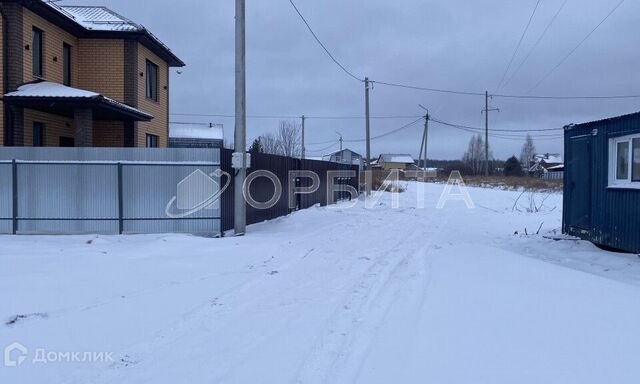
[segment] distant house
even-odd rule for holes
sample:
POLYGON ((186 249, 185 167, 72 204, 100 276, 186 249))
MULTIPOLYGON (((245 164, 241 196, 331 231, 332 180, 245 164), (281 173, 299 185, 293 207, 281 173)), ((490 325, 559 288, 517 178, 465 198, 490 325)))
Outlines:
POLYGON ((537 177, 552 178, 548 176, 544 176, 551 172, 558 174, 563 171, 563 160, 562 155, 558 154, 553 154, 547 153, 545 154, 538 154, 534 155, 529 167, 528 171, 529 175, 537 177))
POLYGON ((640 252, 640 113, 631 114, 582 124, 572 125, 565 127, 565 171, 563 215, 563 232, 608 247, 636 253, 640 252))
POLYGON ((0 1, 2 8, 2 23, 0 38, 4 43, 1 49, 4 62, 2 69, 4 81, 0 82, 0 145, 11 146, 144 147, 166 147, 168 143, 169 73, 171 67, 181 67, 185 64, 162 42, 147 29, 106 7, 61 5, 56 1, 30 0, 0 1))
POLYGON ((169 147, 178 148, 223 148, 224 140, 224 133, 223 126, 211 124, 208 126, 202 125, 174 124, 170 124, 169 137, 169 147))
POLYGON ((362 170, 364 166, 363 156, 349 149, 343 149, 323 156, 323 160, 333 162, 354 165, 358 165, 360 170, 362 170))
POLYGON ((402 170, 415 169, 415 161, 410 154, 381 154, 375 164, 378 168, 385 170, 394 170, 392 169, 402 170))

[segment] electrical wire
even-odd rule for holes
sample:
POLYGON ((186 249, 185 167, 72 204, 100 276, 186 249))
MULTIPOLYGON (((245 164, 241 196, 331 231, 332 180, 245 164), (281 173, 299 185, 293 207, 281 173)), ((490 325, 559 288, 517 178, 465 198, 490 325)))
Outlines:
MULTIPOLYGON (((361 120, 365 119, 365 116, 324 116, 320 115, 316 116, 305 116, 305 119, 328 120, 361 120)), ((205 117, 234 118, 236 115, 228 114, 217 114, 195 113, 170 113, 170 115, 175 116, 205 117)), ((247 115, 246 118, 263 119, 300 119, 302 116, 274 115, 247 115)), ((370 119, 412 119, 420 117, 416 115, 393 115, 391 116, 370 116, 370 119)))
POLYGON ((621 0, 592 30, 565 56, 549 71, 527 92, 529 94, 534 90, 541 84, 558 68, 571 56, 575 53, 590 36, 625 2, 625 0, 621 0))
POLYGON ((497 92, 501 88, 504 81, 511 67, 521 45, 535 15, 541 1, 542 0, 537 0, 536 4, 532 12, 524 30, 523 31, 521 36, 510 60, 500 81, 496 90, 497 92))
POLYGON ((370 80, 370 83, 372 83, 394 87, 404 88, 409 89, 427 91, 431 92, 452 94, 472 96, 485 96, 485 92, 460 91, 444 89, 432 88, 403 84, 386 82, 374 80, 370 80))
MULTIPOLYGON (((563 128, 553 128, 531 129, 525 129, 521 130, 513 129, 500 129, 490 128, 489 131, 492 132, 504 132, 523 133, 534 132, 557 131, 563 128)), ((430 120, 440 124, 454 127, 480 131, 485 131, 485 128, 479 127, 474 127, 465 125, 450 123, 439 119, 432 116, 430 116, 430 120)))
POLYGON ((313 30, 310 25, 300 11, 293 1, 294 0, 288 0, 296 12, 302 20, 316 41, 323 49, 326 53, 336 65, 342 69, 345 73, 356 80, 361 82, 365 80, 356 76, 337 60, 322 42, 313 30))
MULTIPOLYGON (((420 122, 425 117, 421 117, 421 118, 400 127, 379 135, 371 137, 370 138, 371 141, 385 137, 389 136, 396 133, 413 126, 420 122)), ((358 142, 364 142, 367 140, 365 139, 351 139, 349 140, 342 140, 345 142, 349 142, 353 143, 358 142)))
POLYGON ((505 87, 507 86, 523 66, 538 46, 545 36, 548 31, 555 21, 560 13, 564 8, 568 1, 569 0, 564 0, 563 2, 543 31, 525 57, 515 69, 512 74, 509 78, 503 85, 505 87))

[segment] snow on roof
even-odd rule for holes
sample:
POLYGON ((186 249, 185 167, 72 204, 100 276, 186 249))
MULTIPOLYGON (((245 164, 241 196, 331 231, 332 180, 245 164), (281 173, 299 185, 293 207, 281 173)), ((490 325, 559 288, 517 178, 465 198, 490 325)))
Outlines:
POLYGON ((169 136, 172 138, 190 138, 199 139, 220 140, 224 140, 224 130, 222 125, 205 126, 200 124, 183 124, 179 125, 175 124, 170 124, 169 136))
POLYGON ((415 162, 411 155, 407 154, 381 154, 380 156, 384 162, 391 163, 403 163, 407 164, 415 162))
POLYGON ((545 154, 538 154, 534 155, 534 161, 540 161, 544 160, 544 162, 549 163, 563 163, 563 159, 562 155, 558 154, 551 154, 547 153, 545 154))
POLYGON ((66 86, 61 84, 45 81, 25 84, 19 87, 16 91, 5 94, 6 97, 58 97, 81 98, 93 98, 101 95, 100 94, 93 92, 66 86))
POLYGON ((558 165, 547 168, 547 170, 559 170, 564 169, 564 164, 559 164, 561 165, 558 165))
POLYGON ((45 81, 39 81, 25 84, 19 87, 16 91, 10 92, 3 96, 8 97, 45 98, 75 98, 100 99, 106 102, 127 110, 153 118, 153 115, 144 112, 138 109, 112 99, 95 92, 85 90, 66 86, 61 84, 45 81))
POLYGON ((90 30, 121 31, 141 31, 145 28, 103 6, 71 6, 61 5, 60 8, 74 19, 77 23, 90 30))

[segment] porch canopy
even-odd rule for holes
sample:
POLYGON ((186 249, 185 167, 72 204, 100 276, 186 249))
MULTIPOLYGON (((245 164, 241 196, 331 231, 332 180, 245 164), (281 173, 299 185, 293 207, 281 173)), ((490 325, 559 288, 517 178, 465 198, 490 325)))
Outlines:
POLYGON ((97 93, 47 81, 41 81, 24 84, 15 91, 4 94, 4 100, 10 104, 43 112, 73 118, 77 110, 92 110, 92 120, 141 121, 149 121, 153 119, 152 115, 130 106, 97 93))

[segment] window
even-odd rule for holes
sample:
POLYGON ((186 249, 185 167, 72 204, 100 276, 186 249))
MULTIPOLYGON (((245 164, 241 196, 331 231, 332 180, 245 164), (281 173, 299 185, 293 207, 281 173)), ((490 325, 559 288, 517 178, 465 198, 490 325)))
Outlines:
POLYGON ((610 150, 609 181, 609 186, 614 187, 621 187, 636 188, 640 189, 640 134, 610 139, 610 150))
POLYGON ((150 148, 154 148, 158 147, 158 135, 146 134, 146 147, 150 148))
POLYGON ((44 124, 39 122, 34 122, 33 125, 33 132, 32 143, 33 147, 40 147, 44 146, 44 124))
POLYGON ((151 62, 147 60, 146 63, 146 97, 151 100, 158 101, 158 66, 151 62))
POLYGON ((33 26, 32 33, 32 71, 34 76, 41 77, 43 76, 43 31, 33 26))
POLYGON ((63 46, 63 84, 71 87, 71 45, 64 43, 63 46))
POLYGON ((74 138, 70 137, 65 137, 61 136, 60 138, 59 136, 59 146, 62 147, 73 147, 75 146, 75 142, 74 138))

